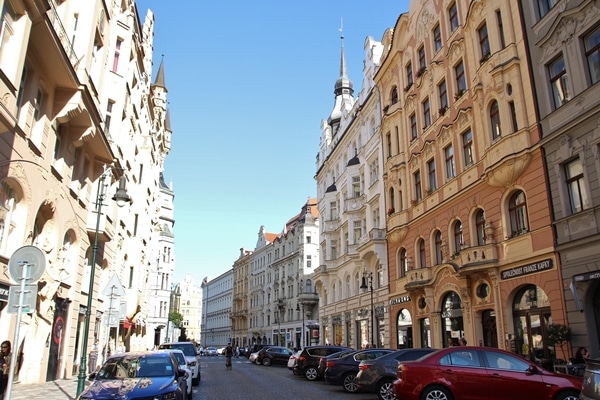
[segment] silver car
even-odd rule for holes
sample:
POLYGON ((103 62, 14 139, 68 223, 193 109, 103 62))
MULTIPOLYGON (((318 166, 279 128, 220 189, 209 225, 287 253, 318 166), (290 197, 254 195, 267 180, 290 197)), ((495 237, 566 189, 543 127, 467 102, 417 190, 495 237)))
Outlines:
POLYGON ((187 362, 192 372, 192 385, 195 386, 199 385, 201 379, 200 364, 200 358, 198 353, 193 343, 191 342, 174 342, 172 343, 164 343, 158 346, 160 350, 169 349, 176 349, 180 350, 184 353, 187 362))

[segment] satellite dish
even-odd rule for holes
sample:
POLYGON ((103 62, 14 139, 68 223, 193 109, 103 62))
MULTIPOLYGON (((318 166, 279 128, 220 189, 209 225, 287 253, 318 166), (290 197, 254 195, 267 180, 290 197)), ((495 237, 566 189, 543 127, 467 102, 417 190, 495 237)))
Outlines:
POLYGON ((23 278, 23 267, 27 264, 26 279, 29 283, 35 282, 40 279, 45 269, 45 257, 42 251, 37 246, 23 246, 15 251, 9 260, 8 264, 10 277, 11 277, 13 281, 18 282, 23 278))

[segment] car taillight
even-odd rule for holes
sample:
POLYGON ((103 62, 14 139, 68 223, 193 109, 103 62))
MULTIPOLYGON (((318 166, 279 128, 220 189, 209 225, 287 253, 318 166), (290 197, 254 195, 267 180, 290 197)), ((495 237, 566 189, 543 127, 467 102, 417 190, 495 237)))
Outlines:
POLYGON ((327 367, 329 368, 334 366, 335 364, 335 362, 331 361, 327 361, 326 364, 327 367))
POLYGON ((298 361, 305 361, 306 359, 307 358, 303 356, 299 356, 301 357, 298 357, 298 361))
POLYGON ((359 366, 359 370, 365 370, 369 368, 371 366, 367 364, 362 364, 360 365, 359 366))
POLYGON ((400 363, 398 363, 397 370, 397 375, 398 379, 402 379, 403 375, 403 371, 404 372, 406 368, 404 364, 400 363))

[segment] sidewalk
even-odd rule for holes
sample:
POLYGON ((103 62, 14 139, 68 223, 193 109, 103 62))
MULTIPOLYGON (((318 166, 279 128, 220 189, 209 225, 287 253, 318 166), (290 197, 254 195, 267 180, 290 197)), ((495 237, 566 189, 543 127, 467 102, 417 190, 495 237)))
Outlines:
MULTIPOLYGON (((30 400, 34 399, 55 400, 74 400, 76 396, 78 382, 77 378, 72 378, 68 379, 63 379, 41 383, 31 384, 25 384, 17 383, 13 384, 12 389, 11 400, 30 400)), ((5 400, 9 397, 7 393, 4 397, 5 400)), ((86 380, 86 388, 90 382, 86 380)))

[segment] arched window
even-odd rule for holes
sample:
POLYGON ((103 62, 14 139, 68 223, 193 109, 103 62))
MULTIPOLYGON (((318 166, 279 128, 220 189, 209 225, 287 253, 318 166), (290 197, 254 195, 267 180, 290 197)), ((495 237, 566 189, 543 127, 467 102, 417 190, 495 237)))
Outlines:
POLYGON ((399 311, 397 322, 397 349, 411 348, 413 347, 412 336, 412 320, 411 315, 409 310, 404 308, 399 311))
POLYGON ((437 265, 442 264, 443 259, 442 248, 442 235, 440 231, 438 230, 437 229, 434 235, 435 247, 435 257, 436 263, 437 265))
POLYGON ((454 223, 453 227, 454 243, 455 248, 454 246, 455 253, 457 253, 461 251, 463 243, 464 243, 462 222, 459 220, 454 223))
POLYGON ((419 261, 419 268, 425 268, 426 266, 426 257, 425 242, 423 239, 419 239, 418 243, 419 261))
POLYGON ((495 140, 501 137, 501 126, 500 115, 499 111, 498 102, 494 100, 490 107, 490 120, 492 132, 492 139, 495 140))
POLYGON ((401 277, 405 277, 408 269, 407 261, 407 254, 406 249, 402 248, 399 253, 399 271, 398 276, 401 277))
POLYGON ((525 232, 529 230, 527 219, 527 206, 525 197, 524 192, 519 190, 512 195, 509 200, 509 212, 511 232, 511 238, 525 232))
POLYGON ((478 246, 482 246, 486 244, 485 231, 485 215, 484 210, 480 209, 476 212, 475 221, 477 236, 477 244, 478 246))
POLYGON ((390 100, 391 100, 391 104, 396 104, 398 101, 398 91, 397 86, 394 86, 391 91, 391 95, 390 100))

